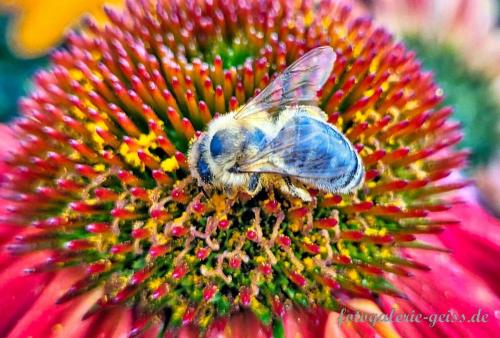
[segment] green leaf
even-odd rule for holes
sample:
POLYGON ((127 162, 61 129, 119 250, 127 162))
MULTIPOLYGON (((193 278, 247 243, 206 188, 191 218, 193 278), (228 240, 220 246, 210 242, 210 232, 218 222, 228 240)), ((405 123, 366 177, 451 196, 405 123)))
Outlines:
POLYGON ((275 319, 273 325, 273 338, 284 338, 285 336, 284 326, 282 320, 280 319, 275 319))

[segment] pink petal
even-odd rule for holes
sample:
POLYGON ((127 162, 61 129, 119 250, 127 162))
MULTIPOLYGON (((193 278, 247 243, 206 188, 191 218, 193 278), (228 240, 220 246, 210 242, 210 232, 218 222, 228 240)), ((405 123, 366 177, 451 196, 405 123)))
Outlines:
POLYGON ((132 327, 132 315, 131 310, 126 307, 119 307, 121 308, 113 309, 106 313, 99 314, 98 323, 94 327, 89 333, 92 337, 99 338, 123 338, 127 337, 132 327))
MULTIPOLYGON (((88 337, 94 333, 90 330, 94 321, 98 320, 100 318, 95 317, 82 321, 84 315, 93 304, 102 296, 103 292, 102 287, 88 292, 84 295, 69 303, 72 303, 70 308, 65 311, 58 322, 51 327, 50 338, 59 338, 70 337, 74 338, 83 337, 88 337)), ((62 305, 55 304, 52 306, 57 307, 62 305)))
POLYGON ((56 299, 61 296, 69 287, 82 277, 82 270, 79 268, 67 268, 58 272, 46 287, 36 301, 33 302, 31 307, 27 310, 11 331, 7 337, 12 338, 22 337, 45 338, 52 333, 54 326, 64 319, 66 314, 77 306, 81 301, 85 301, 86 294, 75 299, 65 304, 59 305, 55 304, 56 299))
MULTIPOLYGON (((431 272, 416 271, 414 276, 409 278, 393 278, 392 282, 404 293, 408 296, 409 300, 407 301, 386 296, 381 296, 381 304, 386 312, 390 312, 392 306, 395 306, 397 311, 410 314, 413 309, 416 313, 423 313, 424 315, 445 314, 449 311, 453 311, 459 314, 465 314, 468 319, 480 309, 484 313, 488 314, 489 322, 480 324, 474 323, 437 323, 431 329, 429 322, 415 323, 394 323, 398 330, 406 336, 416 328, 424 336, 449 337, 466 335, 466 333, 472 336, 493 336, 498 328, 498 321, 495 317, 495 313, 500 307, 500 301, 497 296, 480 277, 460 265, 451 255, 444 253, 429 252, 422 250, 417 252, 413 250, 412 255, 420 261, 426 262, 431 268, 431 272)), ((433 245, 444 246, 439 240, 433 239, 433 245)))
POLYGON ((6 153, 8 151, 12 150, 17 146, 17 142, 15 138, 15 136, 9 126, 4 124, 0 124, 0 157, 6 153))
POLYGON ((26 275, 23 272, 24 268, 35 265, 46 258, 46 253, 42 252, 38 252, 20 257, 10 257, 11 264, 0 271, 0 303, 4 309, 8 309, 8 311, 2 311, 2 318, 0 321, 0 336, 4 337, 16 323, 32 306, 37 300, 45 289, 46 285, 52 280, 53 274, 49 273, 45 273, 26 275))

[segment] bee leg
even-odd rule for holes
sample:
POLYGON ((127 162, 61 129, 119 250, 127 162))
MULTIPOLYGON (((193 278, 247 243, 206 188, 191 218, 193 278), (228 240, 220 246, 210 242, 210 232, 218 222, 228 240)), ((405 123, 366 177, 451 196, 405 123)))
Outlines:
POLYGON ((261 189, 260 175, 256 173, 255 173, 251 175, 249 182, 247 186, 248 193, 252 195, 253 196, 257 194, 261 189))
POLYGON ((223 188, 224 193, 230 198, 228 199, 234 199, 236 198, 238 194, 238 190, 231 187, 232 186, 226 185, 223 188))
POLYGON ((308 191, 302 188, 297 187, 292 183, 290 178, 288 177, 284 177, 284 179, 285 185, 280 187, 282 191, 288 194, 301 199, 306 202, 308 202, 312 201, 312 198, 308 191))
POLYGON ((201 186, 201 189, 205 197, 208 199, 210 198, 207 192, 203 186, 201 186))

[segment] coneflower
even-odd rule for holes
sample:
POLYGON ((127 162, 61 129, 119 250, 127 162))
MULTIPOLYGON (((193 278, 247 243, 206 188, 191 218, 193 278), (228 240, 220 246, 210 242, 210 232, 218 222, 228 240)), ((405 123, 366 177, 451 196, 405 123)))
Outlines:
POLYGON ((400 255, 399 248, 440 249, 416 240, 416 235, 437 233, 456 220, 427 216, 450 207, 439 200, 439 194, 463 187, 468 182, 442 183, 451 171, 467 163, 467 151, 456 152, 451 148, 462 138, 458 124, 447 121, 453 109, 439 105, 444 95, 433 81, 432 74, 422 71, 414 55, 382 28, 374 26, 368 18, 353 16, 345 4, 335 1, 204 1, 128 1, 125 11, 106 10, 110 23, 101 28, 90 19, 80 31, 69 33, 67 47, 52 53, 52 67, 35 75, 35 90, 19 103, 23 116, 11 124, 20 145, 6 160, 1 192, 7 200, 5 221, 19 225, 19 234, 8 246, 13 254, 20 255, 39 250, 51 253, 47 261, 25 268, 29 273, 85 267, 85 275, 53 302, 62 304, 80 295, 101 290, 102 296, 85 311, 84 320, 121 306, 132 306, 140 319, 131 332, 138 335, 152 323, 160 323, 170 330, 190 323, 204 331, 218 318, 226 318, 241 311, 250 311, 266 326, 273 325, 277 336, 282 330, 280 319, 289 307, 338 311, 351 297, 371 297, 381 294, 404 296, 386 278, 386 273, 407 277, 412 269, 427 270, 426 264, 400 255), (321 107, 328 115, 328 119, 352 141, 362 158, 366 172, 364 187, 354 195, 332 195, 311 191, 315 201, 307 203, 268 190, 251 199, 240 195, 235 200, 218 191, 204 193, 190 175, 186 160, 190 141, 197 137, 211 119, 241 106, 269 83, 273 76, 310 49, 323 45, 331 45, 338 55, 333 71, 319 94, 321 107))

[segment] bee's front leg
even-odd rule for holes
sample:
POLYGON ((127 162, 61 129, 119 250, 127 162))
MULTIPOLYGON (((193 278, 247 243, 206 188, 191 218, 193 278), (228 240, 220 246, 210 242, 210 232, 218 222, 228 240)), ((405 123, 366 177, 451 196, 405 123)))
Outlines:
POLYGON ((278 185, 278 188, 284 193, 291 196, 299 198, 305 202, 309 202, 312 201, 312 197, 308 191, 302 188, 296 186, 292 183, 290 178, 288 177, 283 177, 283 183, 278 185))
POLYGON ((228 184, 224 184, 226 185, 222 185, 218 188, 230 199, 234 199, 237 196, 238 192, 239 191, 232 186, 228 184))

